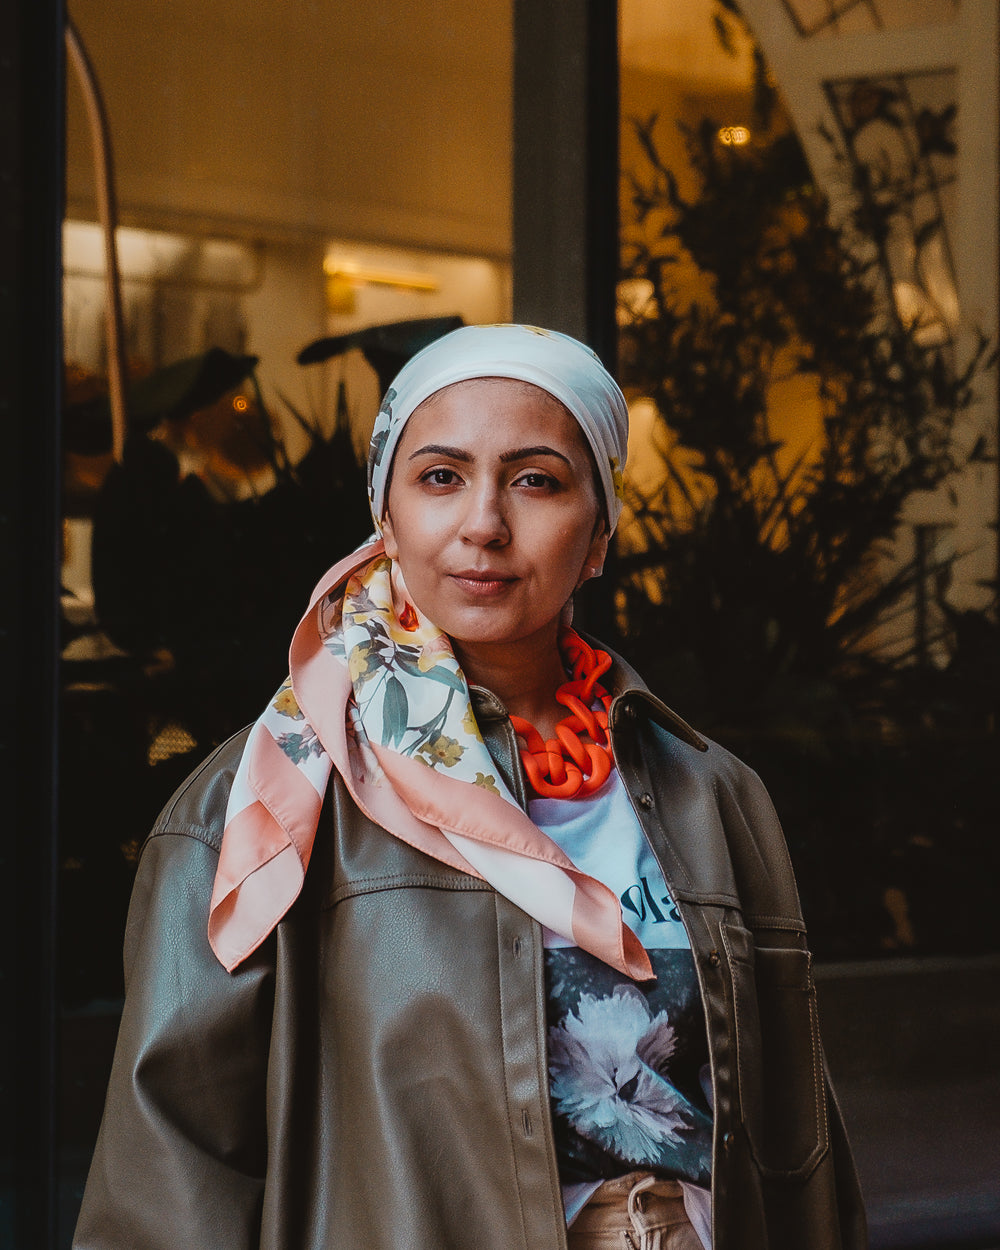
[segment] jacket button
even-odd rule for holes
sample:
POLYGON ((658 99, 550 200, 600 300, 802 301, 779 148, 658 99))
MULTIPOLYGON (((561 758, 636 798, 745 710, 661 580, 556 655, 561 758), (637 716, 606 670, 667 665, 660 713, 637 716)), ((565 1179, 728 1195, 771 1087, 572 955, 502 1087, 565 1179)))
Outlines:
POLYGON ((645 809, 650 809, 653 805, 653 799, 651 794, 647 792, 643 792, 639 797, 639 805, 645 809))
POLYGON ((718 967, 721 961, 721 957, 717 949, 714 949, 709 952, 707 959, 710 967, 718 967))
POLYGON ((721 1143, 724 1150, 728 1151, 732 1142, 732 1133, 727 1131, 723 1136, 721 1143))

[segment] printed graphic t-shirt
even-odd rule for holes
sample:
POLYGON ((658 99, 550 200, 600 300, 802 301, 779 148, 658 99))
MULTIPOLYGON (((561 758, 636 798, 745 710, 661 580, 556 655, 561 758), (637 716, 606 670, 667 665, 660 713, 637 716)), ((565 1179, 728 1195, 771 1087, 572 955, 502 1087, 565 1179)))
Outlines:
POLYGON ((605 786, 588 799, 529 801, 530 817, 565 851, 579 868, 609 886, 621 900, 623 918, 648 951, 657 980, 638 984, 552 931, 545 930, 550 1092, 559 1168, 568 1218, 572 1217, 601 1181, 637 1170, 681 1181, 694 1226, 707 1223, 707 1191, 711 1178, 712 1115, 709 1105, 708 1049, 704 1013, 688 937, 615 768, 605 786), (699 1221, 688 1199, 691 1186, 702 1188, 699 1221))

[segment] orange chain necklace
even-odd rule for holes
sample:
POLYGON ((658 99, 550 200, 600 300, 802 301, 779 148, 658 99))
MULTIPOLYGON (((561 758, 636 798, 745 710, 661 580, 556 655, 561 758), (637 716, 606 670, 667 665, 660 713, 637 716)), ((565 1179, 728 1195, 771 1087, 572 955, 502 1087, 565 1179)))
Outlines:
POLYGON ((612 764, 611 744, 607 731, 611 696, 597 681, 611 667, 612 661, 608 653, 591 648, 572 628, 564 627, 559 634, 559 649, 572 677, 557 690, 555 699, 571 711, 555 728, 556 737, 545 742, 537 729, 525 719, 512 715, 510 719, 514 730, 527 745, 520 752, 528 782, 538 796, 548 798, 567 798, 590 795, 602 786, 610 775, 612 764), (585 732, 591 742, 582 743, 579 736, 585 732), (591 706, 596 700, 602 705, 595 711, 591 706))

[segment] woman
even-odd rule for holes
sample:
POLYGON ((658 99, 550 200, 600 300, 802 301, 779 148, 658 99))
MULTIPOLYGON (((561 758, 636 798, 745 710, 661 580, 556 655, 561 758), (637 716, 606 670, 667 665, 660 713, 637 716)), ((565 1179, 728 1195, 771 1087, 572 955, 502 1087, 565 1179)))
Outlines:
POLYGON ((568 337, 522 326, 463 327, 413 358, 387 393, 373 433, 368 480, 378 538, 335 567, 320 586, 291 643, 291 676, 252 730, 222 747, 168 804, 143 852, 126 939, 127 998, 105 1117, 77 1230, 76 1247, 469 1248, 638 1246, 651 1250, 854 1250, 867 1244, 856 1176, 821 1057, 805 936, 787 853, 768 798, 754 774, 672 714, 625 664, 592 647, 567 628, 573 591, 599 573, 620 510, 628 415, 620 391, 590 351, 568 337))

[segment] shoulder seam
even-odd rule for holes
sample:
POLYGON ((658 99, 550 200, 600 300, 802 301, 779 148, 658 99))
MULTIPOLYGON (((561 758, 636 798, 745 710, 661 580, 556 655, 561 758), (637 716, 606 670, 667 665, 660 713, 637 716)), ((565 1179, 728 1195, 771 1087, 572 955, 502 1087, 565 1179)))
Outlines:
POLYGON ((155 838, 169 836, 187 837, 201 842, 217 853, 221 847, 221 837, 214 831, 208 827, 200 825, 179 823, 175 824, 158 822, 151 831, 146 840, 147 844, 155 838))

